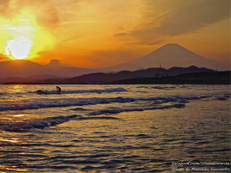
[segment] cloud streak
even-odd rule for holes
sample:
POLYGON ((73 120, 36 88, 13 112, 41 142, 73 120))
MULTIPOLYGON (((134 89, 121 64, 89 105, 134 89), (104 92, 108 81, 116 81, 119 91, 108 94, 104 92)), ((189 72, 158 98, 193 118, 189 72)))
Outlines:
POLYGON ((165 35, 170 36, 174 36, 184 34, 186 33, 195 31, 214 23, 229 17, 230 13, 229 11, 230 1, 228 0, 204 0, 185 8, 180 9, 176 11, 170 12, 166 15, 162 21, 160 26, 156 28, 154 28, 154 32, 157 34, 165 35))
POLYGON ((229 17, 230 15, 230 0, 205 0, 201 1, 187 0, 188 1, 183 0, 173 1, 165 0, 159 1, 145 0, 147 6, 146 12, 144 12, 145 21, 131 31, 127 33, 118 33, 114 35, 117 37, 132 37, 136 39, 136 43, 150 45, 158 43, 158 40, 163 40, 167 37, 169 37, 181 35, 196 31, 208 26, 209 25, 220 21, 229 17), (158 13, 154 10, 149 9, 155 9, 156 6, 161 9, 162 9, 162 13, 158 13), (163 6, 166 5, 167 7, 163 6))

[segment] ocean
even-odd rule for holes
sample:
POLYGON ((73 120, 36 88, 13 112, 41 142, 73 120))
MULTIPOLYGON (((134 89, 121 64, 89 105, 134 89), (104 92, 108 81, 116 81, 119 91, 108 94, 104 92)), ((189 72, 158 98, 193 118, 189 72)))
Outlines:
POLYGON ((57 94, 56 85, 0 85, 0 144, 1 148, 0 171, 5 172, 90 172, 179 172, 229 172, 230 168, 230 85, 58 85, 62 89, 61 94, 57 94))

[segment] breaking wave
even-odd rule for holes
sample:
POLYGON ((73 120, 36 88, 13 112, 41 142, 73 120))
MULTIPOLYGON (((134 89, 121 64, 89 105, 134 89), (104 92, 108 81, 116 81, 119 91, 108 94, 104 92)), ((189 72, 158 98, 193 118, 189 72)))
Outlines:
POLYGON ((5 124, 1 124, 0 129, 1 130, 13 132, 26 132, 32 129, 42 129, 64 123, 70 121, 71 119, 82 120, 119 120, 119 118, 111 117, 86 117, 79 115, 71 115, 69 116, 63 116, 49 117, 41 119, 35 119, 25 120, 21 122, 14 122, 5 124))
POLYGON ((165 96, 167 97, 163 97, 143 98, 128 98, 124 97, 106 98, 99 98, 95 97, 91 98, 74 98, 54 99, 43 99, 41 102, 40 99, 31 100, 27 99, 24 100, 11 102, 11 104, 4 103, 0 104, 0 111, 19 110, 35 109, 46 108, 63 107, 78 106, 95 105, 100 104, 121 103, 127 103, 139 101, 153 101, 152 105, 153 104, 160 104, 172 102, 183 103, 181 104, 187 103, 191 100, 198 100, 203 98, 207 98, 209 96, 165 96))
POLYGON ((169 87, 156 86, 151 88, 156 89, 169 89, 167 90, 172 89, 176 89, 176 87, 175 86, 169 87))
POLYGON ((41 103, 39 99, 37 99, 32 101, 28 100, 23 100, 19 102, 17 101, 13 102, 10 104, 1 104, 0 107, 0 111, 17 110, 35 109, 46 108, 62 107, 77 106, 93 105, 100 104, 118 103, 122 103, 133 102, 136 100, 132 98, 115 97, 117 98, 97 98, 93 97, 95 98, 67 98, 59 100, 60 99, 43 99, 43 101, 41 103))
POLYGON ((124 112, 142 111, 149 110, 163 109, 178 108, 184 108, 185 106, 185 104, 179 103, 171 105, 159 106, 146 107, 140 108, 129 108, 125 109, 119 108, 110 108, 106 109, 93 112, 88 115, 98 115, 107 114, 105 115, 114 114, 118 114, 124 112))
POLYGON ((2 130, 16 132, 20 132, 27 131, 34 128, 41 129, 45 129, 43 128, 48 127, 60 124, 68 121, 73 118, 77 117, 77 115, 72 115, 70 116, 65 116, 49 117, 42 119, 38 119, 26 120, 22 122, 19 122, 7 124, 1 124, 0 129, 2 130))
MULTIPOLYGON (((72 94, 87 93, 106 93, 121 92, 126 92, 127 90, 123 88, 113 88, 111 89, 106 89, 100 90, 102 89, 85 90, 67 90, 61 91, 61 94, 72 94)), ((57 91, 57 90, 48 91, 46 90, 38 90, 35 92, 32 93, 43 94, 58 94, 57 91)))

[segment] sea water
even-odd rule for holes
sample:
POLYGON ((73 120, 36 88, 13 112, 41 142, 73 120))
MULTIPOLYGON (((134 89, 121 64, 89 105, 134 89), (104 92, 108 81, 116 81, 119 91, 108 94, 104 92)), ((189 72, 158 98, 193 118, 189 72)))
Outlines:
POLYGON ((230 85, 224 85, 59 85, 62 90, 62 94, 57 94, 56 85, 0 85, 0 144, 1 148, 0 167, 1 172, 195 172, 208 171, 229 172, 230 167, 230 85))

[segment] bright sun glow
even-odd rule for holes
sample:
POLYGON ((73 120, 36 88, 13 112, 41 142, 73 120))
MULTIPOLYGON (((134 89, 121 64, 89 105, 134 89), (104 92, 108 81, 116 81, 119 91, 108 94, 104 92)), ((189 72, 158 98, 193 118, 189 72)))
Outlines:
POLYGON ((4 54, 8 57, 12 59, 26 59, 35 58, 38 54, 40 52, 44 50, 45 49, 46 50, 53 46, 54 41, 52 36, 49 32, 48 30, 47 30, 38 23, 35 15, 32 11, 28 9, 28 10, 24 9, 24 10, 13 18, 11 19, 1 18, 0 16, 0 53, 4 54))

